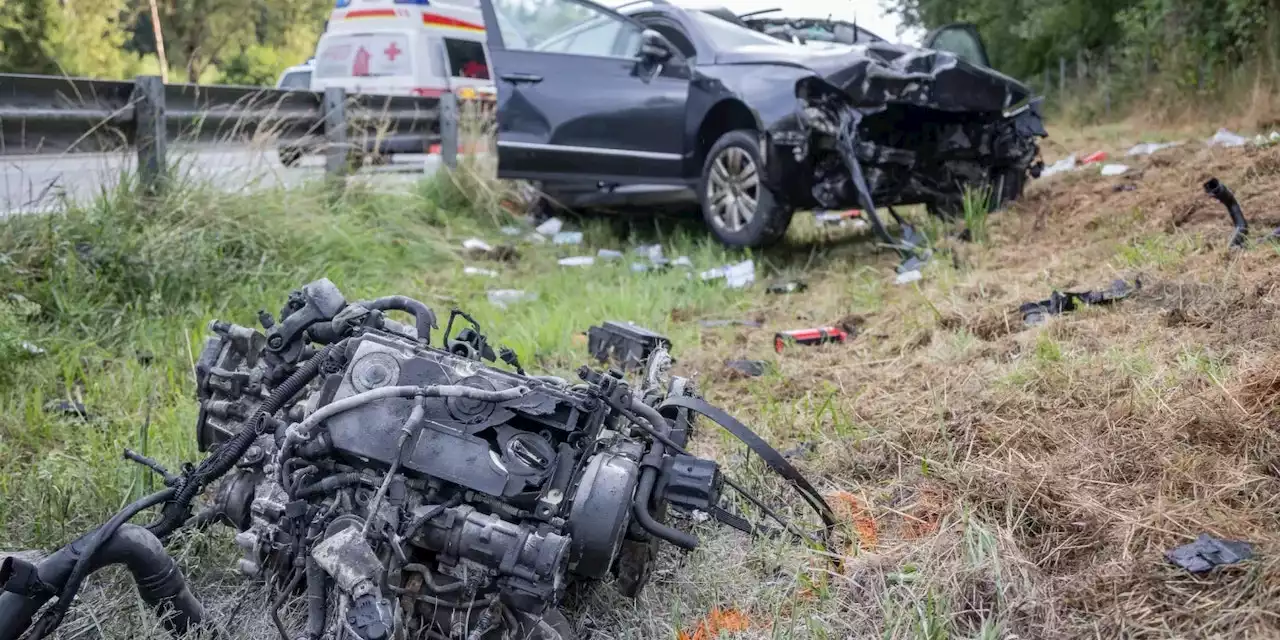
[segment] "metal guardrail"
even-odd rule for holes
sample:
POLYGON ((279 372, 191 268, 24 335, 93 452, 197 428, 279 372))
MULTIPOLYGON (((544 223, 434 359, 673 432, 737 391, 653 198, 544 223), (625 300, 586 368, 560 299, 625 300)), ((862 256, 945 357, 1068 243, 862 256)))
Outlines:
POLYGON ((357 149, 378 149, 389 139, 401 147, 425 150, 438 142, 445 166, 456 168, 459 135, 457 99, 449 92, 439 98, 345 94, 341 88, 329 88, 324 93, 222 85, 164 84, 158 76, 141 76, 132 82, 0 73, 0 155, 55 154, 110 151, 136 147, 140 182, 146 189, 158 188, 167 172, 166 148, 171 141, 224 144, 273 141, 279 146, 323 153, 327 173, 339 177, 351 172, 357 149))

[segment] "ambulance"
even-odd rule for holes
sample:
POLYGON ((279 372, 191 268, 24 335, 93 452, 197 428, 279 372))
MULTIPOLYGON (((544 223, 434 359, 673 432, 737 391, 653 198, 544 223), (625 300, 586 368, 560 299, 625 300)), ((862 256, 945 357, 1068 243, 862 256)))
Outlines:
MULTIPOLYGON (((312 91, 323 91, 329 87, 342 87, 348 94, 403 95, 437 97, 449 90, 461 100, 493 100, 496 96, 487 55, 484 26, 478 0, 337 0, 317 45, 310 87, 312 91)), ((421 149, 404 148, 393 138, 382 143, 377 154, 400 153, 423 153, 421 149)))

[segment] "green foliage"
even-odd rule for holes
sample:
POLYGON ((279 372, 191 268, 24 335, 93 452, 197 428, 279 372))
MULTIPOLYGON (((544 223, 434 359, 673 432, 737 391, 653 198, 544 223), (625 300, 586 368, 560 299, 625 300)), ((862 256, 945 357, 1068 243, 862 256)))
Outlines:
MULTIPOLYGON (((272 85, 283 70, 310 57, 332 4, 326 0, 158 0, 164 43, 172 78, 177 81, 272 85)), ((32 73, 121 79, 144 73, 158 73, 159 67, 148 2, 133 0, 0 0, 0 72, 32 73)))

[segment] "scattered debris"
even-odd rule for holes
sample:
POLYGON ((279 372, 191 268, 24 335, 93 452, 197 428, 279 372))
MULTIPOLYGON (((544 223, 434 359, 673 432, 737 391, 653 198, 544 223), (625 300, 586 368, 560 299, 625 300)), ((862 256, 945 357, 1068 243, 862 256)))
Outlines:
POLYGON ((631 264, 631 270, 637 273, 641 273, 649 271, 652 267, 648 264, 636 262, 631 264))
POLYGON ((1123 175, 1130 169, 1127 165, 1117 164, 1107 164, 1102 166, 1100 174, 1107 177, 1123 175))
POLYGON ((1131 192, 1137 190, 1137 186, 1128 182, 1123 184, 1118 184, 1113 187, 1112 191, 1117 193, 1122 192, 1131 192))
POLYGON ((694 266, 690 258, 683 255, 678 257, 670 263, 673 266, 679 266, 692 268, 694 266))
POLYGON ((1072 171, 1077 168, 1077 158, 1075 154, 1072 154, 1067 157, 1062 159, 1043 169, 1040 174, 1042 178, 1061 173, 1072 171))
POLYGON ((603 260, 614 260, 621 259, 624 254, 619 251, 608 249, 600 249, 596 256, 603 260))
POLYGON ((87 421, 92 419, 84 404, 63 399, 47 403, 44 407, 44 412, 52 414, 59 414, 70 417, 78 418, 87 421))
POLYGON ((849 491, 836 491, 825 496, 840 519, 850 522, 859 539, 850 543, 850 549, 846 552, 851 555, 855 554, 858 547, 869 551, 875 549, 878 545, 878 524, 863 499, 849 491))
POLYGON ((759 377, 764 375, 769 370, 770 366, 768 362, 757 360, 730 360, 725 363, 726 367, 732 371, 747 377, 759 377))
POLYGON ((845 227, 850 224, 857 226, 864 226, 868 223, 862 218, 862 211, 858 209, 853 209, 844 211, 831 211, 819 210, 814 213, 815 221, 820 225, 845 227))
POLYGON ((662 244, 654 244, 652 245, 642 245, 635 247, 634 252, 649 259, 652 262, 660 261, 664 259, 662 244))
POLYGON ((496 271, 472 266, 465 266, 463 271, 465 275, 483 276, 490 277, 495 277, 499 274, 496 271))
POLYGON ((835 342, 844 343, 850 335, 844 329, 833 326, 815 328, 791 330, 776 333, 774 345, 776 353, 782 353, 788 344, 817 345, 835 342))
POLYGON ((500 229, 501 234, 511 237, 519 236, 524 232, 521 228, 514 226, 505 226, 500 229))
POLYGON ((494 251, 493 247, 484 241, 477 238, 470 238, 462 242, 463 249, 473 252, 484 253, 489 253, 494 251))
POLYGON ((632 323, 606 321, 600 327, 592 326, 587 330, 588 348, 591 355, 601 362, 610 361, 624 370, 631 370, 643 367, 650 354, 659 347, 669 349, 672 343, 668 338, 632 323))
POLYGON ((568 257, 558 260, 558 263, 562 266, 578 267, 585 266, 590 266, 594 264, 595 260, 594 256, 576 256, 574 257, 568 257))
POLYGON ((22 349, 32 356, 39 356, 44 355, 48 352, 43 348, 31 342, 23 341, 20 345, 22 349))
POLYGON ((1280 142, 1280 131, 1273 131, 1269 135, 1265 136, 1261 134, 1256 135, 1252 142, 1253 145, 1257 147, 1270 147, 1280 142))
POLYGON ((487 292, 487 299, 493 305, 502 309, 506 309, 508 305, 523 302, 537 301, 538 297, 536 293, 528 292, 521 290, 503 289, 505 290, 492 290, 487 292))
POLYGON ((1057 315, 1075 310, 1082 305, 1104 305, 1126 298, 1134 292, 1141 289, 1141 279, 1136 277, 1132 286, 1126 280, 1116 280, 1108 289, 1079 292, 1063 292, 1053 291, 1049 299, 1022 304, 1019 308, 1026 326, 1043 324, 1049 315, 1057 315))
POLYGON ((1105 161, 1108 157, 1107 152, 1100 150, 1084 157, 1081 161, 1082 164, 1091 164, 1105 161))
POLYGON ((1231 190, 1224 185, 1216 178, 1212 178, 1203 184, 1205 192, 1216 199, 1226 207, 1230 218, 1234 227, 1234 231, 1230 241, 1230 247, 1235 248, 1244 246, 1248 235, 1248 227, 1247 222, 1243 215, 1242 210, 1231 190))
POLYGON ((1148 143, 1140 143, 1131 148, 1126 154, 1126 156, 1136 156, 1151 155, 1161 150, 1178 146, 1181 142, 1173 142, 1161 143, 1152 142, 1148 143))
POLYGON ((895 283, 899 285, 907 284, 922 280, 922 273, 918 268, 913 270, 899 273, 895 279, 895 283))
POLYGON ((1201 534, 1194 542, 1178 547, 1166 552, 1165 557, 1174 564, 1192 573, 1204 573, 1217 566, 1233 564, 1253 558, 1253 547, 1249 542, 1220 539, 1207 534, 1201 534))
POLYGON ((729 288, 742 288, 754 282, 755 277, 754 260, 747 260, 736 264, 723 266, 711 269, 700 274, 700 278, 704 281, 719 279, 724 279, 729 288))
POLYGON ((487 258, 502 261, 508 261, 518 259, 519 253, 513 246, 507 245, 502 245, 495 247, 478 238, 470 238, 461 243, 464 249, 472 258, 487 258))
POLYGON ((580 245, 583 241, 583 233, 579 231, 564 231, 553 234, 552 240, 555 245, 580 245))
POLYGON ((766 291, 771 294, 787 294, 801 292, 807 290, 807 283, 797 280, 776 282, 769 285, 766 291))
POLYGON ((1220 128, 1206 143, 1209 147, 1238 147, 1243 146, 1248 142, 1247 139, 1224 128, 1220 128))
POLYGON ((563 221, 556 217, 551 217, 535 227, 536 232, 544 236, 553 236, 561 232, 563 225, 563 221))
POLYGON ((743 320, 721 319, 715 320, 703 320, 699 321, 699 325, 705 328, 715 328, 729 326, 740 326, 760 328, 764 325, 760 322, 743 320))

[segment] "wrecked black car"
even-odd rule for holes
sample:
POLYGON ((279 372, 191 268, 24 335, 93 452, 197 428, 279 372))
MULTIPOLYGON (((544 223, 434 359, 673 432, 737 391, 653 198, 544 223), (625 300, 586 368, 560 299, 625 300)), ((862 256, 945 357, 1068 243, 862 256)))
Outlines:
MULTIPOLYGON (((714 234, 727 245, 764 246, 783 237, 795 209, 859 207, 869 212, 884 206, 922 204, 945 218, 959 213, 965 186, 990 186, 995 204, 1017 198, 1038 160, 1037 138, 1045 135, 1036 97, 1026 85, 956 53, 877 42, 820 49, 786 42, 710 13, 655 0, 629 3, 615 10, 581 0, 482 0, 489 48, 497 87, 497 143, 500 177, 535 181, 553 202, 572 208, 697 203, 714 234)), ((981 49, 975 33, 962 29, 942 33, 950 43, 981 49)), ((898 244, 872 214, 874 226, 886 244, 898 244)))

